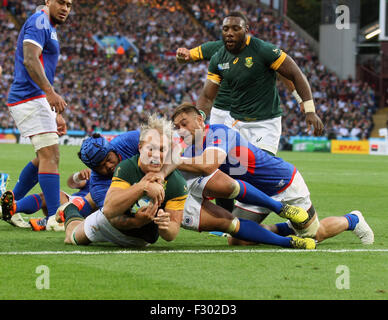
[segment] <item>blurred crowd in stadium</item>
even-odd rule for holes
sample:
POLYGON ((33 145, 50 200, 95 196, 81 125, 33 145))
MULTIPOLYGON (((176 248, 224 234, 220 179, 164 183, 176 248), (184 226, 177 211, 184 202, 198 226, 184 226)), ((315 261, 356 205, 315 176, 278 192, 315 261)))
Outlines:
MULTIPOLYGON (((343 81, 323 66, 307 43, 293 31, 286 20, 275 16, 261 8, 233 0, 216 0, 203 1, 193 0, 178 1, 158 0, 107 1, 103 0, 76 0, 68 23, 60 27, 61 55, 57 71, 57 91, 64 97, 68 104, 65 116, 69 130, 81 130, 89 133, 104 130, 125 131, 135 129, 147 118, 147 111, 170 115, 173 107, 185 100, 196 101, 207 74, 207 62, 184 66, 177 64, 174 51, 180 47, 192 48, 207 41, 219 39, 222 19, 227 12, 237 10, 244 12, 249 17, 251 34, 266 41, 273 43, 282 49, 294 59, 308 79, 312 89, 318 115, 325 124, 326 135, 330 138, 347 137, 368 138, 373 127, 372 115, 377 109, 374 91, 368 84, 350 78, 343 81), (118 48, 100 49, 92 36, 113 35, 127 37, 139 48, 139 56, 131 50, 119 53, 118 48)), ((0 63, 3 67, 3 74, 0 84, 0 128, 16 128, 6 106, 7 93, 13 78, 14 52, 19 28, 40 2, 1 0, 0 5, 0 63)), ((287 140, 291 136, 306 134, 304 118, 291 94, 279 83, 279 91, 284 109, 283 126, 283 139, 287 140)))

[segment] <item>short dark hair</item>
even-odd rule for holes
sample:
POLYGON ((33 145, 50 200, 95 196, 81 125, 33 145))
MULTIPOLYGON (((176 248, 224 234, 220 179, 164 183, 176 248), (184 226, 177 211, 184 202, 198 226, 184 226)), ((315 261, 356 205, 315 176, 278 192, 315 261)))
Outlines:
POLYGON ((201 115, 200 111, 199 111, 195 105, 189 102, 184 102, 178 106, 175 110, 171 118, 173 122, 178 115, 179 115, 183 113, 188 113, 193 112, 197 114, 197 115, 201 115))
POLYGON ((225 16, 225 18, 232 17, 236 17, 240 18, 244 21, 247 26, 248 24, 248 17, 247 19, 246 15, 239 11, 235 11, 231 12, 225 16))

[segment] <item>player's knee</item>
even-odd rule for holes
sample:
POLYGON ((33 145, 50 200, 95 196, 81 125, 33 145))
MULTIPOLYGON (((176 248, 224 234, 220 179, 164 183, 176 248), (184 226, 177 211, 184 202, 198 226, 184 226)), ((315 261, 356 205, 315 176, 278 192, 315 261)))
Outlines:
POLYGON ((236 180, 232 180, 234 181, 229 185, 230 192, 229 193, 228 199, 235 199, 237 197, 240 192, 240 185, 236 180))
POLYGON ((57 148, 53 148, 52 146, 55 146, 59 144, 59 139, 57 134, 55 133, 43 133, 45 134, 40 134, 36 135, 31 138, 31 142, 34 147, 35 151, 40 153, 40 156, 47 157, 53 159, 57 159, 59 162, 59 152, 56 151, 57 148))

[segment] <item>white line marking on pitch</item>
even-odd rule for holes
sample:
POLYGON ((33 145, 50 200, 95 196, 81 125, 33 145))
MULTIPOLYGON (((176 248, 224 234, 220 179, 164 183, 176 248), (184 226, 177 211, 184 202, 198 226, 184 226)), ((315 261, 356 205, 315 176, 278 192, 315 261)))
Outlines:
POLYGON ((28 251, 0 252, 0 255, 96 255, 119 254, 193 254, 236 253, 309 253, 313 252, 324 253, 354 253, 352 252, 364 253, 381 252, 388 253, 388 249, 327 249, 307 250, 285 249, 263 249, 231 250, 225 249, 227 250, 148 250, 150 251, 133 250, 123 251, 125 250, 109 251, 36 251, 28 251))

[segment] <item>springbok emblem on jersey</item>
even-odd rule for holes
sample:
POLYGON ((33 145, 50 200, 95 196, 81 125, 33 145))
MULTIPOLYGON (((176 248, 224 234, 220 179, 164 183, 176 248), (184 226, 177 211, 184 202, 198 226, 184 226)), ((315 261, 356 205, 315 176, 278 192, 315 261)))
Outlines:
POLYGON ((253 58, 251 57, 246 57, 245 60, 245 66, 249 68, 251 68, 253 64, 253 58))

